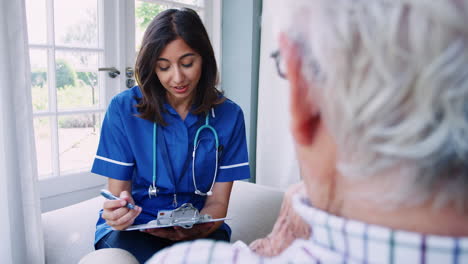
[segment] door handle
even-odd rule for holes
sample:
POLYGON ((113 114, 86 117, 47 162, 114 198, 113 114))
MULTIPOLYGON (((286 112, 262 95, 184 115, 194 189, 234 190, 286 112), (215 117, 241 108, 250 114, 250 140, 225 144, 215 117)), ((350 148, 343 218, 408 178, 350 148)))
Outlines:
POLYGON ((127 78, 132 78, 134 75, 134 71, 132 67, 128 67, 126 68, 126 72, 125 74, 127 78))
POLYGON ((109 77, 114 78, 116 78, 119 74, 120 76, 120 71, 115 68, 116 67, 105 67, 103 68, 98 68, 98 71, 108 71, 108 73, 109 77))

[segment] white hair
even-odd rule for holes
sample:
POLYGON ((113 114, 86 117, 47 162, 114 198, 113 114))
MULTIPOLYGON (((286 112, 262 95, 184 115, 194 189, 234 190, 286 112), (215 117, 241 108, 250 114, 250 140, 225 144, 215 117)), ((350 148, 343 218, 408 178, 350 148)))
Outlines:
POLYGON ((313 84, 310 92, 320 97, 319 106, 323 118, 337 142, 339 157, 338 170, 349 179, 370 179, 398 185, 386 194, 378 193, 380 198, 401 203, 420 203, 435 197, 438 206, 453 202, 464 208, 468 201, 468 0, 294 0, 287 3, 282 30, 301 47, 303 62, 303 75, 313 84))

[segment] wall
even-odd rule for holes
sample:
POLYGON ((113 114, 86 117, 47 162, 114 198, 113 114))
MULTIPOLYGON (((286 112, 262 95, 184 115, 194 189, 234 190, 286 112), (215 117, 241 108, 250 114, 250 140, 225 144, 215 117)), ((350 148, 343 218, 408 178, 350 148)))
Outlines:
POLYGON ((280 78, 277 72, 274 60, 271 58, 270 54, 278 49, 278 35, 279 29, 277 17, 275 13, 280 0, 263 0, 263 7, 259 80, 258 99, 258 118, 257 122, 258 126, 257 132, 259 136, 257 137, 256 174, 256 183, 278 188, 285 190, 290 184, 300 181, 299 169, 295 154, 294 145, 290 130, 289 93, 289 86, 287 80, 280 78))
POLYGON ((244 112, 249 153, 249 159, 251 171, 251 181, 255 181, 257 126, 257 109, 260 37, 260 28, 262 4, 262 0, 224 0, 222 4, 222 46, 221 89, 225 90, 225 95, 239 105, 244 112))

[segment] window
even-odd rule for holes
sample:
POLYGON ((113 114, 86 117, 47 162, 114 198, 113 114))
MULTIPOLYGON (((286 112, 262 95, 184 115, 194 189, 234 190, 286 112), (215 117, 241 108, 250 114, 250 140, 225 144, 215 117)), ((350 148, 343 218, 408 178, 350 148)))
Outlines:
POLYGON ((61 0, 26 0, 31 70, 31 86, 37 160, 41 194, 41 198, 52 196, 77 189, 89 187, 89 182, 85 181, 70 188, 62 183, 73 178, 79 183, 84 176, 90 176, 89 172, 95 153, 99 138, 100 126, 107 101, 103 100, 106 93, 104 75, 98 72, 98 67, 103 64, 104 54, 103 26, 102 19, 103 13, 102 2, 98 0, 65 1, 61 0))
POLYGON ((98 18, 98 4, 96 0, 66 1, 27 0, 31 68, 32 96, 39 179, 58 177, 69 174, 88 170, 94 155, 92 150, 96 148, 98 140, 100 122, 103 110, 100 101, 102 86, 97 70, 99 63, 103 55, 103 49, 98 35, 99 31, 98 18), (63 12, 63 10, 73 10, 73 12, 63 12))

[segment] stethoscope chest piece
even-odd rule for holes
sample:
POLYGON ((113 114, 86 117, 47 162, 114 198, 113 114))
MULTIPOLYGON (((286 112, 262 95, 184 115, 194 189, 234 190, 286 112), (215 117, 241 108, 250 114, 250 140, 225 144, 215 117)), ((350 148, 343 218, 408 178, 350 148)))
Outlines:
POLYGON ((149 198, 152 198, 152 196, 157 197, 158 188, 157 190, 156 186, 152 185, 150 185, 148 189, 148 194, 149 198))

